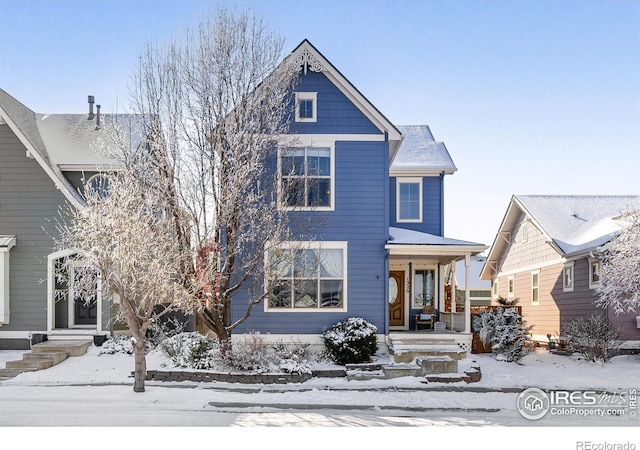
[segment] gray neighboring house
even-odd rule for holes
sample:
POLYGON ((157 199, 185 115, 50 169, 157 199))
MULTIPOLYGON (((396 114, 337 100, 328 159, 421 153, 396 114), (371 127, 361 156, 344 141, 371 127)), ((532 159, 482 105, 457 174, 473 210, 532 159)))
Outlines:
POLYGON ((109 329, 109 305, 97 296, 87 306, 76 304, 68 298, 54 298, 57 283, 52 274, 57 260, 74 252, 70 251, 55 251, 56 221, 65 205, 84 206, 80 187, 86 182, 96 178, 101 167, 107 167, 114 162, 100 157, 93 151, 93 145, 102 133, 98 120, 110 121, 117 116, 103 116, 92 114, 38 114, 31 110, 0 88, 0 349, 29 349, 29 338, 33 336, 33 344, 40 340, 95 335, 109 329))

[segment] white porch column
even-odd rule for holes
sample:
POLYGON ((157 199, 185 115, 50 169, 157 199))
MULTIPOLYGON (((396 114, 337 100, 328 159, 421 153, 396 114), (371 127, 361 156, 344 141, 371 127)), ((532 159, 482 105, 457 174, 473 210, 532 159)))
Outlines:
POLYGON ((470 302, 470 254, 466 254, 465 257, 465 333, 471 333, 471 325, 470 302))
MULTIPOLYGON (((456 276, 455 278, 456 272, 456 262, 457 261, 453 260, 450 262, 451 266, 451 281, 450 279, 451 287, 451 310, 452 314, 456 313, 456 276)), ((454 320, 452 315, 452 329, 454 328, 453 326, 454 320)))

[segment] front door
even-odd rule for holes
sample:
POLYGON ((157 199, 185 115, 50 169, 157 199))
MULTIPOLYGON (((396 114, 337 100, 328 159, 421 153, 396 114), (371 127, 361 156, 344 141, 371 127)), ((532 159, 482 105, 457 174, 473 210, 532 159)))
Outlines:
POLYGON ((97 276, 96 271, 92 268, 78 264, 72 266, 70 295, 73 301, 73 314, 70 326, 95 326, 97 322, 97 276))
POLYGON ((389 327, 403 327, 405 323, 404 319, 405 315, 404 294, 404 271, 390 271, 389 284, 389 327))

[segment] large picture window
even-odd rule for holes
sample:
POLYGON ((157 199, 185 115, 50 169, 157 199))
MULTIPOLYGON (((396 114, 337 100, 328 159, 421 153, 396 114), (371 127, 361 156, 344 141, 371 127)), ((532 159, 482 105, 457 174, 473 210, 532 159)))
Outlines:
POLYGON ((306 246, 298 245, 292 245, 288 248, 282 248, 271 252, 268 259, 273 279, 269 282, 270 288, 268 304, 268 310, 300 310, 341 309, 345 308, 346 292, 346 243, 326 242, 306 246))
POLYGON ((331 147, 301 147, 284 149, 281 154, 280 163, 280 169, 282 182, 283 202, 286 207, 332 207, 332 178, 331 147))

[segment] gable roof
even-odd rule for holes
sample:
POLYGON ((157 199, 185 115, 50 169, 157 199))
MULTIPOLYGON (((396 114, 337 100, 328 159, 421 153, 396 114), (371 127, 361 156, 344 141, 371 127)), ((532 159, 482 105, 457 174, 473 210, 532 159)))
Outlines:
POLYGON ((623 226, 618 216, 640 203, 640 196, 610 196, 540 195, 514 195, 510 203, 491 248, 481 274, 484 280, 490 278, 489 266, 497 263, 508 246, 508 242, 500 237, 511 231, 522 214, 526 215, 536 227, 546 235, 553 248, 563 257, 569 257, 585 255, 610 241, 618 235, 623 226))
POLYGON ((428 125, 406 125, 397 127, 402 133, 404 138, 391 164, 390 171, 390 176, 415 175, 438 175, 442 173, 449 174, 453 174, 457 169, 444 143, 435 141, 435 140, 428 125))
POLYGON ((402 140, 402 133, 335 67, 305 38, 291 53, 283 62, 294 67, 302 67, 303 71, 311 70, 317 72, 322 72, 350 101, 354 103, 377 128, 388 137, 390 152, 390 162, 394 159, 395 155, 402 140))
POLYGON ((101 158, 93 151, 92 146, 99 138, 99 132, 93 122, 87 121, 87 115, 63 114, 37 114, 0 88, 0 116, 27 149, 29 157, 34 158, 66 198, 75 206, 81 206, 85 204, 80 194, 64 175, 61 171, 75 165, 76 170, 91 168, 96 171, 98 164, 110 164, 114 161, 101 158))

